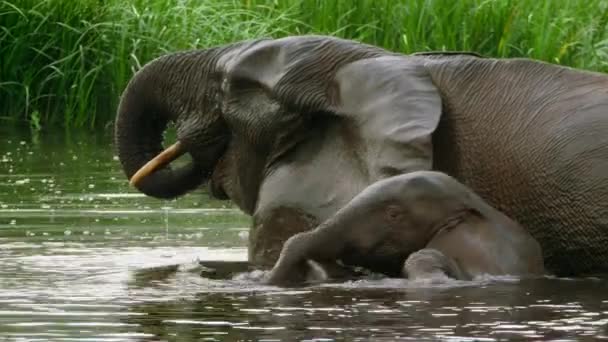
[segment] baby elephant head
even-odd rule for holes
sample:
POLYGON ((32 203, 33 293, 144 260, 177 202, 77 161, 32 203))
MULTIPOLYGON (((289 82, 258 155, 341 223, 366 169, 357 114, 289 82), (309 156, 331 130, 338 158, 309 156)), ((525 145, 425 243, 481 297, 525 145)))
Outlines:
POLYGON ((354 228, 362 237, 367 233, 377 234, 379 229, 383 234, 396 233, 413 234, 409 238, 416 240, 423 239, 428 232, 426 230, 447 217, 466 209, 471 209, 472 198, 467 188, 446 174, 432 171, 417 171, 378 181, 364 190, 349 203, 338 215, 342 214, 345 218, 350 218, 351 230, 354 228), (376 226, 376 230, 368 229, 369 225, 376 226))

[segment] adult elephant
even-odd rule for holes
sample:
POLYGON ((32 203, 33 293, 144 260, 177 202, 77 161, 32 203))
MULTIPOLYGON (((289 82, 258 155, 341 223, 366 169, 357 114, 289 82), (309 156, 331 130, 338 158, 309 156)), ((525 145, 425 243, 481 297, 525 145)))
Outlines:
MULTIPOLYGON (((168 54, 149 63, 132 78, 121 99, 116 124, 116 143, 123 170, 140 191, 159 198, 175 198, 208 181, 213 197, 231 200, 254 219, 250 235, 249 260, 256 265, 269 268, 276 261, 284 241, 295 233, 312 228, 332 215, 366 186, 386 177, 417 170, 436 169, 455 177, 499 210, 521 222, 541 244, 548 270, 563 275, 608 271, 608 77, 604 74, 585 72, 525 59, 487 59, 465 54, 402 55, 352 41, 320 36, 298 36, 274 40, 268 39, 246 41, 205 50, 168 54), (178 142, 163 152, 162 135, 169 121, 176 122, 178 142), (193 162, 179 169, 170 169, 168 163, 187 151, 193 162)), ((402 264, 373 254, 351 262, 390 274, 398 273, 402 264)))

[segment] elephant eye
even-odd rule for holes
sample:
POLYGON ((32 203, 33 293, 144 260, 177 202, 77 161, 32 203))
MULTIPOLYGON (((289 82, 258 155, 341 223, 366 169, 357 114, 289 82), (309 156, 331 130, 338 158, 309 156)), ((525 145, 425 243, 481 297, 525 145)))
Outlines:
POLYGON ((234 77, 230 78, 229 83, 229 89, 231 92, 240 94, 242 93, 257 92, 261 91, 267 94, 268 88, 261 83, 257 81, 250 78, 240 77, 234 77))
POLYGON ((233 87, 242 88, 251 88, 258 87, 259 83, 255 81, 248 78, 240 77, 233 77, 231 80, 231 84, 233 87))
POLYGON ((399 221, 403 216, 403 210, 399 206, 392 204, 391 204, 386 207, 386 216, 389 221, 399 221))

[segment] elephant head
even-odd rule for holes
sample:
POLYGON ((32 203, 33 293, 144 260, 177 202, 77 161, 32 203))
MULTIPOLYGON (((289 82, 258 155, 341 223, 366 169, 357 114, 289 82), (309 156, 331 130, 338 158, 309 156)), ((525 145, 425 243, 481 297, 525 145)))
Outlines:
MULTIPOLYGON (((441 110, 440 99, 428 77, 406 59, 375 47, 328 37, 307 36, 270 40, 256 40, 206 50, 166 55, 151 62, 135 75, 125 90, 120 103, 116 125, 116 142, 120 161, 127 176, 139 190, 149 195, 162 198, 177 197, 209 180, 211 193, 218 198, 230 198, 249 215, 277 206, 266 202, 261 208, 259 201, 286 199, 275 188, 283 179, 282 173, 291 171, 281 167, 299 153, 309 154, 311 149, 331 157, 336 146, 318 146, 319 139, 334 140, 328 131, 338 129, 341 141, 365 142, 365 148, 354 152, 362 164, 360 184, 352 184, 352 189, 341 194, 318 193, 322 197, 337 197, 325 208, 328 213, 336 209, 370 181, 412 169, 428 169, 431 164, 430 133, 436 128, 441 110), (176 122, 178 142, 162 152, 162 133, 170 121, 176 122), (168 164, 186 151, 192 156, 192 163, 174 170, 168 164), (416 102, 404 113, 399 107, 401 103, 416 97, 416 102), (262 194, 264 185, 272 189, 262 194)), ((318 176, 302 178, 303 186, 311 190, 318 176)), ((324 167, 324 162, 310 155, 308 167, 324 167)), ((354 161, 337 155, 336 161, 354 161)), ((304 210, 318 219, 319 212, 304 210)), ((290 203, 300 209, 306 205, 290 203)))

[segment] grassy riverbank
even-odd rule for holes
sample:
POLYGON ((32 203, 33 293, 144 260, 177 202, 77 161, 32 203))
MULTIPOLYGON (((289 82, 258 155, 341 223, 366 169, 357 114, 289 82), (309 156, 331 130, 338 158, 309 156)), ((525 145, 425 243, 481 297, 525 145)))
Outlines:
POLYGON ((6 121, 27 121, 33 126, 99 126, 112 122, 119 94, 134 71, 151 59, 163 53, 185 49, 201 48, 232 41, 263 36, 281 37, 286 35, 312 33, 329 34, 363 41, 406 53, 427 50, 467 50, 498 57, 526 56, 586 69, 608 72, 608 0, 569 1, 505 0, 278 0, 209 0, 205 1, 185 0, 75 0, 0 0, 0 117, 6 121))

